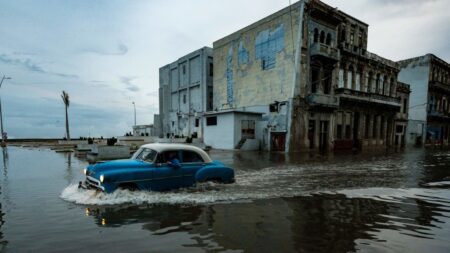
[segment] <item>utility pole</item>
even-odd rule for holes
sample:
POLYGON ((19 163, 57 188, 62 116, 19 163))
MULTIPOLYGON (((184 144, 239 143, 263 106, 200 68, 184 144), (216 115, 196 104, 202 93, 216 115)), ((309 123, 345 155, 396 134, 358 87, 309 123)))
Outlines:
MULTIPOLYGON (((4 145, 4 135, 3 122, 2 111, 1 100, 1 96, 0 98, 0 122, 1 120, 0 125, 1 137, 2 145, 4 145)), ((12 77, 7 77, 4 75, 1 80, 0 83, 0 89, 2 85, 4 80, 10 80, 11 78, 12 77)))
POLYGON ((134 126, 136 126, 136 108, 134 100, 132 103, 134 107, 134 126))

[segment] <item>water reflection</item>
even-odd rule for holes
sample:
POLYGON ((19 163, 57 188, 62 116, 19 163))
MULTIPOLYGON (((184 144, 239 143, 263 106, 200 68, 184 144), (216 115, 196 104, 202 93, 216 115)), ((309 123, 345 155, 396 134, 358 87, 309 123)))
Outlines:
MULTIPOLYGON (((0 205, 0 251, 3 251, 6 246, 8 242, 4 238, 3 230, 3 226, 5 222, 5 214, 3 211, 3 207, 1 202, 0 205)), ((3 172, 4 179, 7 179, 8 167, 8 159, 9 161, 8 151, 7 147, 1 147, 2 151, 3 172)), ((2 195, 3 191, 4 184, 2 184, 0 188, 0 195, 2 195)))
MULTIPOLYGON (((133 224, 142 224, 142 229, 150 231, 152 235, 163 236, 171 236, 175 233, 184 232, 195 242, 183 246, 213 250, 241 250, 255 252, 355 252, 366 244, 381 250, 386 246, 395 251, 395 247, 401 246, 398 250, 410 247, 415 244, 411 242, 423 239, 437 239, 436 234, 441 232, 443 220, 446 222, 450 213, 450 200, 445 197, 448 191, 429 192, 416 190, 398 192, 394 189, 386 189, 391 196, 380 197, 377 191, 373 191, 373 197, 354 197, 352 192, 331 194, 325 193, 299 197, 256 201, 249 203, 198 206, 156 205, 109 207, 86 207, 86 214, 93 217, 96 225, 103 227, 118 227, 133 224), (408 235, 404 243, 402 237, 385 237, 390 234, 408 235), (408 240, 411 246, 403 245, 408 240)), ((355 190, 354 194, 358 195, 360 191, 355 190)))
POLYGON ((8 170, 8 165, 9 159, 8 148, 6 147, 1 147, 2 151, 2 155, 3 169, 3 175, 5 179, 7 178, 8 170))

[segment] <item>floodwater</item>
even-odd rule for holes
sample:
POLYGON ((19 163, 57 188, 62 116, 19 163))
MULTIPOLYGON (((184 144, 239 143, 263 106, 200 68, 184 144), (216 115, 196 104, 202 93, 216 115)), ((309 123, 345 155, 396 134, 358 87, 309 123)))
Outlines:
POLYGON ((210 156, 235 168, 237 183, 228 185, 206 183, 193 188, 163 193, 118 191, 110 195, 77 189, 76 184, 83 178, 82 171, 88 162, 76 158, 72 153, 58 153, 42 148, 6 147, 0 153, 0 250, 7 252, 87 252, 98 251, 121 252, 367 252, 450 252, 450 152, 417 150, 387 154, 344 155, 307 157, 296 154, 292 155, 244 152, 212 152, 210 156))

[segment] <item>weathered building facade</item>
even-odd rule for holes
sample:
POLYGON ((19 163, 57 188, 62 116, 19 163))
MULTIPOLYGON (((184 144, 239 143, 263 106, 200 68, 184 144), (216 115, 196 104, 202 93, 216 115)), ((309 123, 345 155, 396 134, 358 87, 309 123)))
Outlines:
POLYGON ((203 134, 204 120, 202 116, 204 112, 212 109, 212 84, 213 68, 212 49, 208 47, 204 47, 180 58, 176 61, 164 66, 159 69, 159 78, 160 82, 159 93, 159 119, 162 131, 161 136, 192 136, 198 138, 202 138, 203 134))
POLYGON ((406 142, 410 145, 428 145, 428 144, 449 146, 450 137, 450 107, 449 103, 450 97, 450 64, 432 54, 422 56, 400 61, 401 70, 398 77, 400 81, 406 82, 410 83, 412 92, 410 98, 410 105, 409 122, 407 130, 406 142))
POLYGON ((290 151, 331 150, 373 147, 384 147, 392 144, 394 136, 395 117, 401 106, 400 100, 397 96, 397 75, 399 71, 398 64, 378 56, 367 51, 368 25, 346 14, 319 1, 300 1, 230 35, 214 42, 214 110, 218 111, 231 109, 263 113, 262 120, 255 123, 262 149, 290 151))

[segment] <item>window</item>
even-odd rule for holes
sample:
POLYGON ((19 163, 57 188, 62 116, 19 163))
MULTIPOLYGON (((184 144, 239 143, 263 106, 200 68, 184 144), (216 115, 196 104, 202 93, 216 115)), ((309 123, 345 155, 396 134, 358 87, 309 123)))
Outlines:
POLYGON ((325 43, 325 35, 324 31, 321 31, 320 34, 320 43, 325 43))
POLYGON ((340 88, 344 88, 344 70, 342 69, 339 70, 339 74, 338 87, 340 88))
POLYGON ((353 72, 353 68, 351 65, 347 73, 347 87, 345 87, 351 89, 353 88, 352 85, 353 72))
POLYGON ((173 120, 172 123, 172 128, 174 126, 175 122, 173 120))
POLYGON ((253 120, 242 120, 241 123, 241 128, 242 138, 253 139, 255 138, 255 121, 253 120))
POLYGON ((183 97, 183 103, 186 104, 186 94, 184 94, 183 97))
POLYGON ((331 45, 331 40, 332 42, 331 35, 329 32, 326 37, 326 43, 327 45, 331 45))
POLYGON ((211 76, 212 78, 213 74, 213 63, 210 63, 209 66, 209 76, 211 76))
POLYGON ((319 33, 317 28, 315 28, 314 31, 314 35, 313 39, 314 43, 317 43, 319 40, 319 33))
POLYGON ((323 90, 324 94, 330 94, 332 83, 332 74, 331 70, 327 70, 324 75, 325 75, 324 79, 323 80, 323 90))
POLYGON ((350 35, 350 44, 353 45, 354 45, 354 35, 353 31, 350 35))
POLYGON ((200 163, 204 162, 204 161, 200 155, 193 151, 189 151, 185 150, 186 151, 182 151, 182 163, 200 163))
POLYGON ((186 65, 183 65, 182 67, 182 71, 183 75, 186 74, 186 65))
POLYGON ((144 148, 136 157, 135 159, 140 160, 146 161, 149 162, 154 162, 155 159, 157 155, 157 152, 153 150, 146 148, 144 148))
POLYGON ((199 120, 197 117, 195 120, 195 127, 199 127, 199 120))
POLYGON ((311 93, 315 93, 317 92, 317 88, 320 84, 320 80, 319 73, 320 70, 316 68, 312 68, 311 71, 311 93))
POLYGON ((217 117, 215 116, 211 117, 207 117, 206 120, 206 125, 208 126, 212 126, 217 125, 217 117))
POLYGON ((408 99, 406 98, 404 98, 403 103, 403 113, 407 113, 408 101, 408 99))
POLYGON ((156 158, 157 163, 166 163, 172 159, 179 159, 178 151, 166 151, 157 156, 157 160, 156 158))

